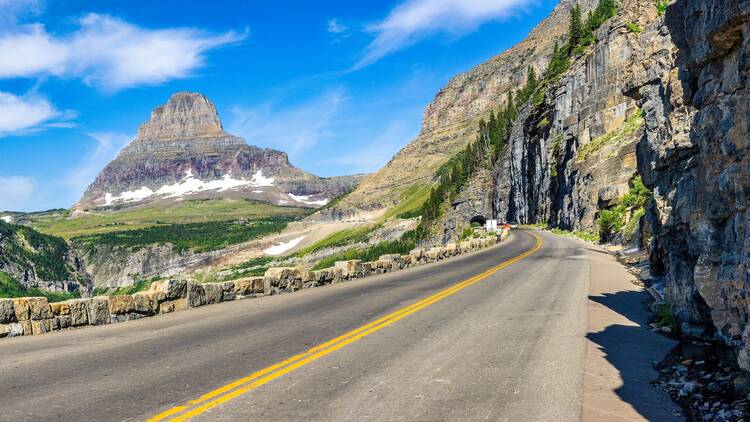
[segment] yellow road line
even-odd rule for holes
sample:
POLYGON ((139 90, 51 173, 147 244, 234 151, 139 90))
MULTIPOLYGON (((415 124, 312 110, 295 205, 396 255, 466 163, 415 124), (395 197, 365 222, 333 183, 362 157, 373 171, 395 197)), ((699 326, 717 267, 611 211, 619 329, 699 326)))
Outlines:
POLYGON ((189 401, 187 405, 176 406, 149 419, 148 422, 156 422, 168 419, 172 416, 183 413, 169 420, 174 421, 185 421, 218 405, 224 403, 290 372, 315 360, 386 327, 405 317, 439 301, 469 286, 482 280, 500 270, 531 255, 541 248, 542 242, 540 237, 532 233, 537 242, 533 248, 486 271, 454 285, 444 290, 333 339, 316 346, 302 353, 275 364, 202 395, 197 399, 189 401))

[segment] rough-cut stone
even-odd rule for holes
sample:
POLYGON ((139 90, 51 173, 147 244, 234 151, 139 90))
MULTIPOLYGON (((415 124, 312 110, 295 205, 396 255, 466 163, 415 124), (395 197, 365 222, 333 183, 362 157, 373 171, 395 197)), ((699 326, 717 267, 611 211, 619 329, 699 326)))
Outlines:
POLYGON ((56 316, 65 315, 70 315, 70 304, 67 302, 57 302, 55 303, 50 303, 50 308, 52 315, 56 316))
POLYGON ((292 292, 302 288, 302 282, 300 278, 295 277, 295 274, 298 274, 298 270, 291 267, 279 267, 277 268, 269 268, 264 275, 264 293, 268 295, 284 292, 292 292))
POLYGON ((109 324, 111 320, 109 309, 109 302, 107 296, 97 296, 89 300, 87 304, 88 312, 88 321, 89 325, 98 325, 109 324))
POLYGON ((24 329, 21 323, 17 323, 4 324, 0 324, 0 338, 7 337, 11 337, 20 336, 24 335, 24 329))
POLYGON ((15 322, 16 318, 13 307, 13 300, 9 299, 0 299, 0 324, 7 324, 15 322))
POLYGON ((188 306, 187 298, 182 298, 180 299, 170 300, 160 303, 159 310, 160 308, 160 313, 164 314, 186 310, 188 306))
POLYGON ((30 317, 29 301, 25 298, 18 298, 13 300, 13 308, 16 321, 29 321, 30 317))
POLYGON ((34 297, 32 298, 26 298, 29 306, 29 314, 31 320, 43 320, 51 318, 51 313, 49 305, 47 298, 41 297, 34 297))
POLYGON ((148 292, 142 291, 141 292, 137 292, 132 295, 133 303, 134 307, 134 311, 140 314, 147 315, 155 315, 158 311, 158 303, 148 292))
POLYGON ((128 314, 135 311, 135 303, 133 297, 130 295, 121 295, 117 296, 107 296, 108 302, 109 312, 112 314, 123 315, 128 314))
POLYGON ((57 315, 52 318, 51 325, 51 330, 55 331, 59 330, 66 329, 72 326, 72 321, 70 315, 57 315))
POLYGON ((205 304, 214 304, 222 302, 224 297, 224 287, 222 283, 207 283, 203 285, 205 296, 205 304))
POLYGON ((88 324, 88 314, 89 304, 91 301, 91 299, 74 299, 67 302, 70 308, 71 326, 80 326, 88 324))
POLYGON ((162 281, 158 281, 151 284, 149 291, 153 293, 155 298, 159 301, 166 300, 172 300, 186 297, 187 293, 187 282, 184 280, 164 280, 162 281), (163 294, 163 299, 159 297, 163 294))
POLYGON ((39 320, 31 320, 32 334, 35 335, 39 335, 44 334, 51 331, 51 325, 52 319, 41 319, 39 320))
POLYGON ((203 285, 199 283, 189 282, 187 284, 187 301, 189 307, 198 307, 206 305, 206 294, 203 285))
POLYGON ((361 260, 350 260, 346 261, 336 261, 333 268, 341 271, 341 277, 345 279, 354 278, 361 276, 362 268, 361 264, 361 260))

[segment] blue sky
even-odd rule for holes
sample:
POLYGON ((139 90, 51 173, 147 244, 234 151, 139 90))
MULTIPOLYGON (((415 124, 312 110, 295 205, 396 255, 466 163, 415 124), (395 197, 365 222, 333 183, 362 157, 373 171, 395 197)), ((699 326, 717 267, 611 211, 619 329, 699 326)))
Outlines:
POLYGON ((484 61, 519 42, 557 3, 551 0, 410 0, 289 2, 269 1, 217 1, 209 3, 171 0, 152 1, 0 0, 0 210, 33 211, 73 205, 104 165, 131 139, 154 107, 165 102, 172 92, 185 90, 203 92, 216 104, 225 129, 255 145, 288 151, 292 164, 322 176, 375 171, 418 134, 424 107, 451 77, 484 61))

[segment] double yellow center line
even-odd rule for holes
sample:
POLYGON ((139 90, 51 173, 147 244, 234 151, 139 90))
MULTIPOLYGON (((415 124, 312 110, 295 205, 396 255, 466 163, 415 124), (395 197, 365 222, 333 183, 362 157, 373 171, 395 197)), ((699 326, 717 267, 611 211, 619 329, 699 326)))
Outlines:
POLYGON ((341 348, 388 326, 409 315, 414 313, 490 276, 496 272, 525 258, 539 250, 543 244, 541 238, 535 234, 531 233, 537 239, 534 247, 515 257, 503 262, 496 266, 482 273, 454 285, 436 294, 405 307, 340 336, 313 347, 302 353, 260 370, 207 393, 182 405, 171 408, 149 419, 148 422, 154 422, 167 420, 174 421, 185 421, 223 403, 230 401, 237 397, 341 348))

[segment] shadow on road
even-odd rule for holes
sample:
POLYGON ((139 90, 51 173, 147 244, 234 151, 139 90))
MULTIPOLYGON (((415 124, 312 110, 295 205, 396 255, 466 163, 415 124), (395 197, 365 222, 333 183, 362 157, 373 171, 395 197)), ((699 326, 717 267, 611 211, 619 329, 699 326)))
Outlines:
POLYGON ((589 296, 590 300, 603 305, 631 321, 633 325, 627 323, 610 325, 601 331, 587 334, 587 338, 593 342, 604 354, 607 361, 618 370, 623 385, 613 391, 621 398, 628 403, 641 415, 648 420, 655 421, 682 419, 673 415, 671 409, 676 408, 666 394, 658 394, 650 382, 657 374, 652 366, 654 360, 661 360, 664 356, 676 343, 672 340, 648 330, 649 312, 646 307, 649 296, 645 291, 619 291, 613 294, 606 293, 601 296, 589 296))

